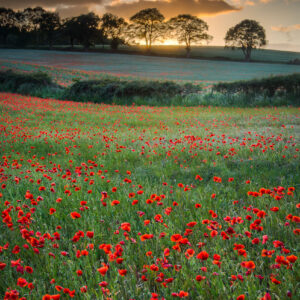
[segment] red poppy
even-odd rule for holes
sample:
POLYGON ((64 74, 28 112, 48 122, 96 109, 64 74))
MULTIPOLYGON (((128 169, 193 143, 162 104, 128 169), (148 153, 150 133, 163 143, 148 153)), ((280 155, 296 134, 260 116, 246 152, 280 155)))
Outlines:
POLYGON ((77 212, 73 212, 69 215, 71 215, 72 219, 76 219, 81 218, 81 214, 80 214, 77 212))
POLYGON ((201 251, 197 256, 197 258, 203 260, 207 260, 209 258, 209 254, 205 251, 201 251))

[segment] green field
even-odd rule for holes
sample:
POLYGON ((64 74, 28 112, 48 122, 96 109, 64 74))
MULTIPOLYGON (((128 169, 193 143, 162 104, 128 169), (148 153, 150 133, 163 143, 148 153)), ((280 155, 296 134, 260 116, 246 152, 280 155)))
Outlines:
POLYGON ((57 69, 59 75, 63 69, 86 72, 97 74, 105 74, 123 77, 147 79, 172 80, 181 81, 191 81, 208 83, 222 81, 244 80, 269 76, 279 74, 288 74, 300 72, 300 66, 296 65, 261 63, 252 63, 221 61, 176 58, 121 54, 101 53, 68 52, 58 51, 34 50, 10 50, 0 49, 0 64, 1 68, 5 68, 16 65, 23 69, 25 64, 29 64, 44 67, 57 69))
MULTIPOLYGON (((230 60, 237 60, 244 61, 244 56, 241 50, 233 50, 219 46, 194 46, 190 55, 191 58, 202 58, 230 60)), ((252 52, 252 60, 255 61, 267 62, 280 63, 287 63, 296 59, 300 59, 300 53, 291 51, 283 51, 267 49, 257 49, 252 52)), ((186 57, 186 51, 184 46, 166 46, 168 45, 161 46, 153 45, 151 50, 151 54, 155 55, 183 57, 186 57)), ((147 54, 144 46, 133 45, 129 46, 125 45, 121 45, 119 48, 119 53, 130 53, 130 52, 134 53, 147 54)), ((93 48, 90 49, 93 51, 112 51, 108 45, 97 45, 93 48)), ((57 45, 53 47, 56 49, 67 49, 70 47, 68 46, 57 45)), ((75 45, 74 50, 83 50, 82 46, 75 45)))
POLYGON ((0 93, 0 208, 2 220, 0 234, 0 297, 6 299, 90 299, 172 299, 176 298, 195 299, 299 299, 299 221, 299 190, 300 174, 299 147, 300 133, 299 108, 242 108, 124 106, 71 102, 0 93))

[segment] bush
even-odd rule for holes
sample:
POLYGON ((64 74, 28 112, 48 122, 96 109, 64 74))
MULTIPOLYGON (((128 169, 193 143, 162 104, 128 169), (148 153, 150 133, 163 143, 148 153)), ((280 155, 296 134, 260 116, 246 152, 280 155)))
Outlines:
POLYGON ((141 97, 147 100, 160 98, 160 102, 163 104, 165 97, 171 98, 177 95, 184 95, 192 93, 198 93, 202 88, 198 85, 187 84, 181 85, 171 81, 149 81, 137 80, 131 81, 121 80, 117 78, 109 77, 99 80, 95 80, 76 82, 70 87, 68 89, 65 96, 70 99, 82 101, 103 102, 111 103, 113 101, 120 99, 127 99, 132 101, 137 97, 141 97))
POLYGON ((163 81, 121 80, 116 77, 107 77, 100 80, 80 81, 76 78, 73 84, 67 88, 63 88, 52 82, 51 77, 44 73, 15 73, 11 71, 0 72, 0 91, 11 92, 39 97, 43 98, 64 99, 75 101, 102 103, 113 103, 121 105, 129 105, 133 103, 139 105, 162 106, 200 106, 247 107, 280 106, 289 105, 300 106, 300 74, 296 74, 287 76, 277 76, 259 80, 243 81, 228 83, 221 83, 217 84, 213 87, 211 92, 199 93, 201 90, 201 86, 189 83, 185 84, 180 84, 170 81, 161 82, 163 81))
POLYGON ((0 72, 0 85, 2 86, 6 86, 14 92, 16 92, 20 86, 24 85, 28 85, 32 88, 49 86, 54 85, 51 78, 48 74, 40 72, 34 73, 17 73, 10 70, 4 72, 0 72))
POLYGON ((17 73, 10 70, 4 72, 0 72, 0 91, 10 92, 40 97, 45 98, 52 98, 56 97, 58 98, 62 98, 64 89, 57 85, 58 84, 53 83, 52 78, 48 74, 40 72, 34 73, 17 73))
POLYGON ((239 81, 227 83, 223 82, 213 85, 213 91, 215 91, 226 94, 232 94, 243 93, 247 95, 266 95, 267 97, 271 97, 275 95, 275 94, 286 95, 300 96, 300 72, 295 74, 288 75, 282 76, 274 76, 266 78, 261 79, 257 79, 246 81, 239 81))

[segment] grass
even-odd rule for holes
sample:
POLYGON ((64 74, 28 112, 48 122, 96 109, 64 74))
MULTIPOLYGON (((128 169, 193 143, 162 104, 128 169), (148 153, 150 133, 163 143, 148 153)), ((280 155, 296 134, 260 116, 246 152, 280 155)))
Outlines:
POLYGON ((299 299, 299 228, 299 153, 300 125, 298 108, 243 108, 122 106, 49 100, 0 92, 0 116, 1 188, 0 209, 2 213, 0 236, 0 297, 16 294, 27 299, 51 299, 50 295, 61 295, 62 300, 74 295, 74 299, 172 299, 176 296, 188 299, 244 299, 255 299, 271 297, 275 299, 299 299), (79 213, 78 218, 70 217, 73 212, 79 213))
MULTIPOLYGON (((233 50, 220 46, 192 46, 191 58, 196 58, 220 60, 229 60, 242 61, 244 60, 244 56, 241 50, 233 50)), ((252 54, 252 60, 260 62, 283 63, 288 63, 297 59, 300 59, 300 52, 285 51, 266 49, 255 49, 252 54)), ((168 46, 161 46, 153 45, 150 55, 174 57, 186 57, 186 51, 184 46, 176 46, 172 45, 168 46)), ((117 53, 147 54, 145 46, 132 45, 134 46, 121 45, 117 53)), ((117 52, 111 50, 109 46, 96 45, 91 51, 110 52, 117 52)), ((55 45, 54 48, 58 50, 70 50, 70 46, 60 45, 55 45)), ((74 48, 75 51, 84 50, 82 46, 76 45, 74 48)), ((49 49, 46 45, 45 49, 49 49)))
MULTIPOLYGON (((31 64, 51 68, 56 68, 56 70, 68 69, 67 73, 83 71, 83 76, 88 76, 84 73, 88 72, 90 76, 99 76, 108 75, 126 78, 158 80, 172 80, 180 82, 184 82, 191 81, 196 83, 200 82, 205 85, 221 81, 226 81, 247 80, 275 75, 285 75, 300 72, 300 66, 296 65, 260 63, 251 63, 224 61, 203 60, 162 57, 153 57, 137 55, 116 54, 108 53, 89 53, 61 51, 23 50, 8 50, 0 49, 0 59, 1 65, 12 64, 31 64)), ((58 77, 63 76, 58 73, 58 77)))

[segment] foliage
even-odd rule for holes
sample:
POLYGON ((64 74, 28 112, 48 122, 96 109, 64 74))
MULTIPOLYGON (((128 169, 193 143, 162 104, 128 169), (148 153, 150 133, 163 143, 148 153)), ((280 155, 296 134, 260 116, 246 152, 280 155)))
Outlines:
POLYGON ((39 72, 26 74, 27 73, 17 73, 9 70, 4 72, 0 72, 0 90, 2 91, 18 93, 25 95, 29 95, 42 97, 46 98, 51 97, 63 97, 63 89, 53 82, 51 77, 46 73, 39 72))
POLYGON ((138 39, 144 39, 147 49, 151 49, 152 43, 162 38, 164 34, 166 27, 163 23, 164 17, 157 8, 147 8, 149 9, 144 9, 140 11, 131 17, 130 20, 133 23, 128 26, 127 27, 126 31, 127 39, 131 41, 138 39))
MULTIPOLYGON (((250 88, 240 88, 241 83, 224 83, 213 86, 213 91, 203 90, 201 85, 189 83, 181 84, 165 81, 137 80, 105 76, 97 80, 93 79, 87 80, 80 77, 74 77, 67 88, 53 84, 50 77, 42 73, 35 73, 23 74, 10 72, 0 72, 0 91, 11 92, 45 98, 68 99, 84 102, 107 103, 148 105, 159 106, 200 106, 242 107, 287 106, 300 106, 299 84, 293 83, 284 91, 282 80, 265 86, 263 90, 256 85, 257 92, 250 91, 250 88), (270 87, 276 84, 282 84, 276 87, 277 92, 271 92, 270 87)), ((292 77, 299 78, 297 74, 292 77)))
POLYGON ((19 86, 23 84, 30 84, 42 86, 48 86, 53 84, 52 82, 52 78, 46 73, 40 73, 42 72, 26 74, 24 73, 17 73, 10 70, 4 72, 0 72, 0 84, 8 84, 14 91, 19 86))
POLYGON ((53 44, 53 39, 55 31, 57 31, 60 27, 60 19, 58 13, 48 12, 46 12, 42 14, 40 24, 40 30, 46 35, 49 45, 50 48, 52 48, 53 44))
POLYGON ((124 19, 109 13, 107 13, 102 16, 101 21, 101 29, 103 34, 106 38, 110 39, 110 45, 112 49, 117 49, 119 45, 119 44, 124 43, 124 30, 127 25, 128 25, 126 21, 124 19))
POLYGON ((190 53, 192 44, 198 45, 205 40, 207 41, 213 38, 207 34, 208 26, 206 22, 194 16, 186 14, 181 14, 176 17, 172 18, 168 21, 170 37, 176 38, 180 44, 185 44, 188 58, 190 53))
POLYGON ((231 47, 233 49, 237 47, 242 49, 245 56, 245 61, 250 61, 251 55, 252 50, 263 46, 267 44, 265 30, 258 22, 254 20, 249 20, 247 19, 242 21, 233 27, 228 30, 225 37, 225 42, 227 47, 231 47))
POLYGON ((256 95, 265 95, 271 97, 278 93, 282 95, 287 95, 296 96, 300 97, 300 72, 295 74, 278 76, 274 76, 265 78, 245 81, 225 82, 218 83, 214 85, 213 90, 223 93, 229 93, 233 94, 238 93, 242 93, 256 95))
POLYGON ((76 30, 76 37, 82 46, 83 45, 87 50, 90 46, 94 45, 95 39, 96 41, 99 30, 98 32, 98 27, 100 22, 100 18, 95 14, 91 12, 87 14, 83 14, 75 18, 76 30))
POLYGON ((11 9, 0 7, 0 42, 4 44, 7 42, 7 38, 9 34, 12 34, 18 31, 18 29, 16 25, 17 21, 17 16, 15 12, 11 9))
POLYGON ((164 103, 163 97, 171 98, 177 95, 181 95, 198 92, 202 87, 190 84, 180 85, 174 82, 168 81, 151 81, 135 80, 127 81, 112 77, 108 77, 101 80, 94 80, 77 82, 68 88, 65 98, 74 100, 98 102, 111 103, 118 100, 127 99, 131 102, 134 102, 136 97, 139 97, 145 99, 161 99, 160 102, 164 103))

